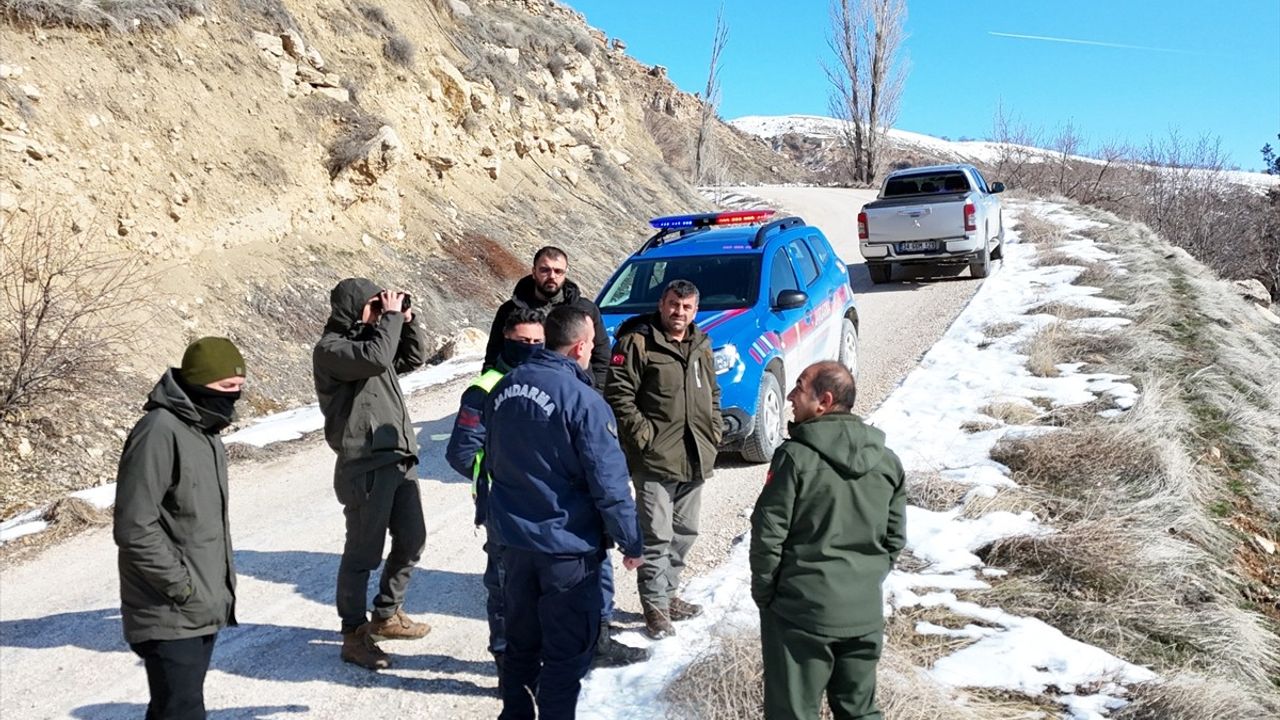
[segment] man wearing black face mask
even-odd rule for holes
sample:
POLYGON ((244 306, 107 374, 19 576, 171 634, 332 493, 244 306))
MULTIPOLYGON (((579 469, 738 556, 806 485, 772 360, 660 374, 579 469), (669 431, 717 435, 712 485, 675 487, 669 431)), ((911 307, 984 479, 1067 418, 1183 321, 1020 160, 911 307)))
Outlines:
POLYGON ((402 292, 385 290, 365 278, 347 278, 331 290, 331 315, 313 352, 314 383, 325 422, 326 441, 337 454, 333 484, 346 520, 346 539, 338 570, 336 602, 342 626, 341 660, 374 670, 390 667, 390 658, 376 643, 383 640, 421 638, 431 630, 426 623, 413 621, 401 610, 411 573, 425 547, 426 533, 415 467, 418 461, 416 438, 397 376, 420 367, 426 361, 424 338, 402 292), (370 573, 382 563, 387 534, 391 536, 371 621, 368 615, 368 581, 370 573))
POLYGON ((151 696, 146 717, 170 720, 204 720, 203 685, 218 630, 235 624, 235 581, 227 511, 228 484, 226 457, 219 433, 229 425, 245 379, 244 359, 233 343, 225 338, 205 337, 188 346, 180 367, 167 370, 148 397, 144 415, 128 437, 119 464, 114 515, 114 537, 118 551, 124 635, 134 652, 143 659, 151 696))

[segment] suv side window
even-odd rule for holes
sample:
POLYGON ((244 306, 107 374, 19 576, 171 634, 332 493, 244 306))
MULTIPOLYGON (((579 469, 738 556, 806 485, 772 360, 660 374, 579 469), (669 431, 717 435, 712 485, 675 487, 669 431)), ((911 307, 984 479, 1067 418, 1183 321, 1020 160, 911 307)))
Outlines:
POLYGON ((820 237, 815 235, 808 238, 808 244, 814 253, 816 257, 820 270, 826 267, 830 261, 830 251, 826 242, 820 237))
POLYGON ((776 305, 779 294, 787 290, 799 290, 800 288, 787 253, 784 249, 779 249, 774 255, 771 263, 769 296, 771 306, 776 305))
POLYGON ((817 279, 820 273, 818 268, 810 251, 802 240, 798 239, 788 245, 796 266, 803 278, 804 285, 808 287, 817 279))

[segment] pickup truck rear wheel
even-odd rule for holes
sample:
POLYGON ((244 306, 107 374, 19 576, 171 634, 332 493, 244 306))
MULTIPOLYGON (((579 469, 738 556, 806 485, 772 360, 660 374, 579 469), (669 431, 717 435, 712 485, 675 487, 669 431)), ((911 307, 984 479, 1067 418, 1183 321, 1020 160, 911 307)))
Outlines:
POLYGON ((970 262, 971 277, 979 279, 989 277, 991 263, 990 248, 990 240, 987 238, 982 249, 976 258, 970 262))
POLYGON ((890 281, 892 274, 892 265, 887 263, 867 263, 867 267, 870 278, 873 284, 882 284, 890 281))
POLYGON ((743 459, 748 462, 757 463, 770 462, 775 451, 782 441, 784 421, 785 402, 778 379, 772 372, 766 370, 762 376, 753 432, 745 441, 742 450, 743 459))

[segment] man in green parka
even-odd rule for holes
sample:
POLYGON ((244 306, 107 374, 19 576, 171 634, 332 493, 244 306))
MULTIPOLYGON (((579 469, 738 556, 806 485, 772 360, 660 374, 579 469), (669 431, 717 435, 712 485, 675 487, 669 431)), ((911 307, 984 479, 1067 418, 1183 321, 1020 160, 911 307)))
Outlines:
POLYGON ((836 720, 881 720, 875 701, 876 667, 883 641, 882 583, 905 544, 905 477, 899 458, 884 445, 884 434, 851 413, 856 393, 854 378, 843 365, 831 361, 815 363, 802 373, 790 395, 795 419, 788 439, 777 451, 753 512, 750 557, 753 598, 760 608, 766 720, 817 719, 823 691, 836 720))
POLYGON ((644 540, 644 563, 637 575, 647 634, 656 640, 676 634, 672 622, 698 616, 703 608, 678 597, 680 577, 687 554, 698 536, 701 491, 706 479, 712 476, 723 429, 720 405, 721 391, 715 375, 711 339, 694 324, 700 296, 694 283, 679 279, 669 282, 662 292, 657 312, 630 318, 618 328, 604 395, 617 416, 619 433, 632 477, 644 540))
POLYGON ((373 670, 389 668, 391 658, 375 643, 390 639, 418 639, 430 632, 429 624, 411 619, 401 610, 412 570, 420 558, 426 542, 426 531, 417 478, 418 446, 398 376, 423 366, 426 356, 424 337, 405 293, 384 289, 365 278, 347 278, 338 283, 330 293, 331 315, 313 351, 313 374, 327 442, 336 454, 334 488, 346 521, 346 538, 338 570, 336 600, 343 638, 341 660, 373 670), (368 578, 382 562, 388 533, 392 542, 382 572, 371 620, 368 615, 368 578))
POLYGON ((235 578, 228 521, 228 482, 226 457, 219 433, 230 424, 234 407, 245 381, 245 363, 238 349, 226 338, 204 337, 188 346, 179 367, 168 370, 150 393, 141 418, 126 440, 118 468, 113 530, 118 553, 124 635, 132 650, 143 659, 151 695, 146 720, 204 720, 203 686, 218 630, 235 623, 235 578))

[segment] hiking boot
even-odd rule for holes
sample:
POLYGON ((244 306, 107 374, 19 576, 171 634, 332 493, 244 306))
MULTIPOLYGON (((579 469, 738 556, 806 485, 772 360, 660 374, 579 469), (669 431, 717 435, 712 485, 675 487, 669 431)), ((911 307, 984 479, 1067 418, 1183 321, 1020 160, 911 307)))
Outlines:
POLYGON ((697 604, 686 602, 678 597, 674 597, 670 600, 669 611, 669 616, 671 620, 677 622, 693 618, 701 615, 703 611, 703 607, 697 604))
POLYGON ((412 620, 398 608, 393 616, 385 619, 375 618, 368 623, 370 638, 377 643, 386 640, 413 639, 419 639, 430 633, 431 627, 426 622, 416 622, 412 620))
POLYGON ((341 659, 345 662, 357 665, 373 671, 390 668, 390 657, 378 647, 370 637, 369 632, 369 623, 365 623, 354 630, 343 633, 343 642, 341 650, 341 659))
POLYGON ((620 643, 612 638, 610 627, 602 624, 594 658, 592 663, 593 667, 619 667, 649 660, 650 654, 647 649, 633 647, 620 643))
POLYGON ((676 631, 666 610, 646 603, 642 603, 646 634, 651 638, 657 640, 674 636, 676 631))

